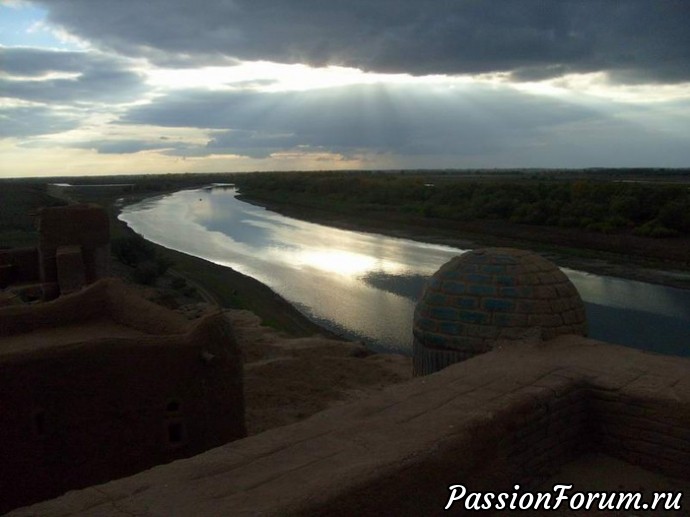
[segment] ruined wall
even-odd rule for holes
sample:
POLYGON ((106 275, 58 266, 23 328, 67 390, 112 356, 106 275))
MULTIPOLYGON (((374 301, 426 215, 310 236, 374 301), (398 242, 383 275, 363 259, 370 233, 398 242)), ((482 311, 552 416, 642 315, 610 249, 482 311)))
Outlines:
POLYGON ((76 294, 62 297, 49 303, 0 309, 0 405, 3 411, 0 428, 0 512, 51 497, 70 490, 129 475, 155 465, 190 456, 245 435, 241 361, 238 348, 226 319, 219 311, 193 323, 184 323, 177 315, 137 297, 114 280, 103 280, 76 294), (97 328, 102 325, 113 326, 113 337, 91 338, 87 332, 80 333, 89 321, 97 328), (35 342, 50 341, 51 332, 62 332, 63 346, 34 347, 35 342), (70 343, 64 344, 65 329, 75 333, 70 343), (17 340, 26 340, 26 350, 17 349, 17 340), (10 354, 7 350, 10 342, 14 348, 10 354))
POLYGON ((109 224, 106 212, 101 208, 95 205, 72 205, 64 207, 43 208, 39 212, 39 251, 41 280, 45 282, 60 281, 58 273, 58 264, 56 255, 59 248, 67 246, 80 246, 83 263, 83 272, 86 283, 90 283, 109 274, 110 239, 109 224))
POLYGON ((14 283, 27 283, 40 281, 38 250, 35 248, 15 248, 17 249, 0 250, 0 289, 14 283))
POLYGON ((0 290, 12 285, 14 291, 27 301, 38 300, 51 300, 62 294, 69 294, 77 291, 101 278, 107 277, 110 273, 110 237, 108 216, 103 209, 95 205, 69 205, 71 206, 43 208, 38 212, 39 242, 37 248, 26 248, 11 250, 0 250, 0 290))

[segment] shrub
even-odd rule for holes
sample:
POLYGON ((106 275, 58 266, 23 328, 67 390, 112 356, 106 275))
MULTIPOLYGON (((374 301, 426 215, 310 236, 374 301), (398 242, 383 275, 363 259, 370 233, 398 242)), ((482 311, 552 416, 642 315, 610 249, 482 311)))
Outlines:
POLYGON ((163 275, 169 268, 172 264, 174 263, 165 257, 155 256, 154 261, 156 269, 158 275, 163 275))
POLYGON ((140 262, 153 259, 155 255, 155 248, 148 242, 138 235, 133 236, 113 239, 111 243, 111 250, 116 259, 125 264, 133 267, 137 266, 140 262))
POLYGON ((157 255, 155 247, 150 243, 138 235, 115 239, 111 243, 111 249, 113 254, 117 260, 124 264, 134 268, 132 275, 135 281, 147 285, 152 285, 160 275, 164 274, 173 263, 169 259, 157 255))
POLYGON ((187 283, 185 279, 181 277, 174 277, 171 282, 171 286, 173 289, 180 290, 186 287, 187 283))
POLYGON ((159 276, 156 264, 152 261, 145 261, 138 263, 133 272, 133 277, 136 282, 146 285, 153 285, 158 277, 159 276))
POLYGON ((671 229, 686 233, 690 232, 690 200, 686 199, 677 199, 667 203, 659 210, 658 219, 661 224, 671 229))
POLYGON ((664 238, 677 236, 679 232, 673 229, 668 228, 655 219, 655 220, 650 221, 639 227, 635 228, 634 232, 636 235, 645 236, 656 238, 664 238))

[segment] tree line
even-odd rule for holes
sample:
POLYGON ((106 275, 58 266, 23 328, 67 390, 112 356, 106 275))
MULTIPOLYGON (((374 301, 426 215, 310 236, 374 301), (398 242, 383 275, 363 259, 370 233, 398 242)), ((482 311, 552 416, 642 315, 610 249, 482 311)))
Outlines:
POLYGON ((268 173, 244 175, 235 179, 243 194, 279 201, 298 201, 303 204, 326 207, 331 210, 347 210, 354 209, 394 211, 426 217, 468 221, 480 219, 504 220, 519 223, 584 229, 603 233, 626 232, 653 237, 670 237, 690 234, 690 188, 686 185, 676 185, 583 179, 566 181, 510 180, 500 179, 479 181, 446 179, 436 184, 431 176, 349 173, 268 173))

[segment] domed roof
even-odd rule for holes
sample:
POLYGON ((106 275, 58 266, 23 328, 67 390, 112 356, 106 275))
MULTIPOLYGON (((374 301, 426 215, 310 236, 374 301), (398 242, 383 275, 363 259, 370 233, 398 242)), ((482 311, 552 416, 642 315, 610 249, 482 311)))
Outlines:
POLYGON ((423 295, 416 307, 413 326, 415 375, 425 375, 492 349, 497 340, 519 340, 531 335, 549 339, 562 334, 586 335, 586 323, 584 305, 574 285, 555 264, 532 252, 509 248, 489 248, 469 251, 452 259, 438 270, 430 279, 423 295))

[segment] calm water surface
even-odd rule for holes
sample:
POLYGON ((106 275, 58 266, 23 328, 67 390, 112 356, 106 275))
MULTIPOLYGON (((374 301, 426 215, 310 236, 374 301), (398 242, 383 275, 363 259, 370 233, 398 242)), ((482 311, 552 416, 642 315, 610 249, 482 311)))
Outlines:
MULTIPOLYGON (((124 208, 120 217, 135 231, 153 242, 233 268, 266 284, 292 303, 311 319, 349 338, 361 339, 375 349, 411 353, 412 314, 425 282, 441 265, 466 250, 367 233, 342 230, 290 218, 238 200, 234 189, 214 188, 186 191, 151 199, 124 208)), ((591 338, 680 355, 690 355, 690 291, 563 269, 577 287, 586 304, 591 338)))

